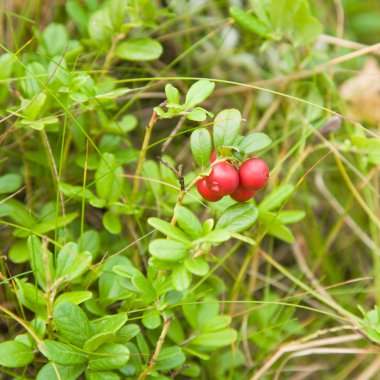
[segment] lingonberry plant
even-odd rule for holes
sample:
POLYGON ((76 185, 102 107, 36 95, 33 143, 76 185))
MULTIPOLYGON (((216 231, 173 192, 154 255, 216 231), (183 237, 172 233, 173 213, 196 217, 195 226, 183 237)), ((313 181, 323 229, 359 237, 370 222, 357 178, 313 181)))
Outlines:
POLYGON ((23 380, 162 380, 215 379, 220 380, 322 378, 368 378, 379 371, 380 313, 375 303, 380 301, 379 216, 379 188, 378 89, 375 78, 379 70, 373 59, 365 64, 361 73, 343 86, 342 96, 349 96, 355 112, 348 117, 337 85, 359 72, 364 54, 378 55, 377 35, 379 15, 373 1, 252 0, 248 2, 124 0, 72 0, 34 1, 13 0, 3 2, 0 14, 0 235, 0 378, 23 380), (359 113, 368 117, 366 128, 352 119, 359 113), (363 26, 372 24, 368 39, 360 41, 363 26), (227 4, 249 4, 252 9, 228 8, 227 4), (345 29, 358 42, 344 40, 345 29))

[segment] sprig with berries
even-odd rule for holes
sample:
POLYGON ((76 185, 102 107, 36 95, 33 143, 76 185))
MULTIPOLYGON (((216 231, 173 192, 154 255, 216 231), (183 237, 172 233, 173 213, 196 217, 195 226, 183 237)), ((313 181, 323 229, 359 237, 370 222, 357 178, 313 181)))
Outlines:
POLYGON ((225 196, 229 196, 237 202, 245 202, 253 198, 257 191, 264 187, 269 177, 269 167, 263 159, 255 157, 249 159, 249 155, 268 147, 271 143, 271 139, 266 134, 260 133, 253 133, 246 136, 239 135, 242 119, 240 111, 233 109, 227 109, 220 112, 215 118, 213 126, 213 140, 214 148, 212 152, 212 140, 210 132, 205 128, 196 129, 191 136, 191 149, 195 160, 201 168, 200 177, 196 184, 199 193, 206 201, 215 202, 220 200, 225 196))

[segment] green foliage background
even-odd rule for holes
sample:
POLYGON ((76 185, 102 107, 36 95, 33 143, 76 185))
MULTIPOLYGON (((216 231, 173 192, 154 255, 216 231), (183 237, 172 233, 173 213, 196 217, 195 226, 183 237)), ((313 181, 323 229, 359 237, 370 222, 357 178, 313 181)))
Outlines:
POLYGON ((380 213, 379 190, 380 141, 378 112, 379 93, 372 90, 380 71, 365 72, 364 84, 355 81, 352 98, 342 97, 341 84, 358 75, 369 56, 378 61, 380 5, 376 0, 309 1, 305 0, 195 1, 112 0, 20 1, 0 1, 0 231, 2 254, 0 261, 0 372, 4 379, 241 379, 279 379, 311 378, 326 379, 368 378, 379 371, 380 313, 377 307, 380 297, 380 213), (220 158, 264 157, 271 169, 270 182, 252 201, 239 205, 227 197, 216 203, 203 202, 193 186, 197 178, 210 172, 209 155, 217 147, 220 158), (182 173, 186 190, 179 187, 182 173))

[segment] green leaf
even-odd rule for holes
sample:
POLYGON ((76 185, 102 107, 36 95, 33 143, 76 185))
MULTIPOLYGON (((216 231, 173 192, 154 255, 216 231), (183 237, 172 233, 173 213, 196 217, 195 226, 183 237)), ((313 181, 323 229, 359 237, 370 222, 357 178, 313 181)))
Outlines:
POLYGON ((104 333, 108 332, 109 333, 115 333, 127 322, 128 318, 128 317, 127 313, 117 313, 119 314, 110 315, 91 321, 90 323, 93 329, 96 334, 104 333))
POLYGON ((203 233, 202 225, 196 216, 188 209, 183 206, 176 206, 174 212, 177 222, 183 231, 184 230, 191 238, 196 239, 201 237, 203 233))
POLYGON ((272 142, 272 141, 269 137, 269 136, 263 133, 253 133, 244 137, 240 144, 239 143, 239 148, 245 152, 247 154, 253 153, 261 150, 269 146, 272 142))
POLYGON ((289 211, 282 211, 278 214, 277 218, 284 224, 292 224, 296 223, 300 221, 304 218, 306 214, 305 211, 299 210, 293 210, 289 211))
POLYGON ((182 243, 171 240, 161 239, 157 239, 152 241, 149 245, 149 251, 153 257, 171 262, 175 262, 180 261, 188 257, 188 251, 186 245, 182 244, 182 243))
POLYGON ((24 240, 19 240, 12 245, 8 253, 8 258, 14 263, 23 263, 29 260, 29 255, 27 246, 27 242, 24 240))
POLYGON ((206 242, 214 244, 219 244, 228 240, 231 238, 231 234, 229 231, 221 229, 215 229, 208 234, 194 241, 193 242, 194 245, 199 243, 202 242, 206 242))
POLYGON ((95 176, 96 185, 96 189, 98 196, 108 202, 113 202, 117 201, 120 197, 122 193, 124 180, 123 176, 124 172, 121 166, 119 166, 114 155, 110 153, 104 153, 100 162, 97 170, 95 176))
POLYGON ((86 380, 119 380, 120 378, 118 375, 112 372, 96 371, 86 371, 85 376, 86 380))
POLYGON ((236 139, 239 133, 241 121, 241 114, 239 110, 235 109, 227 109, 222 111, 215 117, 213 129, 214 143, 216 149, 222 146, 232 146, 236 139))
POLYGON ((290 229, 282 224, 281 220, 278 219, 278 215, 274 213, 266 211, 260 210, 259 216, 260 220, 266 228, 268 234, 278 238, 290 244, 295 243, 295 238, 290 229))
POLYGON ((79 276, 86 271, 89 267, 91 263, 92 259, 91 253, 86 251, 79 254, 79 249, 76 243, 71 242, 64 245, 61 249, 57 256, 56 273, 56 278, 65 277, 66 281, 69 281, 79 276))
POLYGON ((196 121, 204 121, 207 117, 208 113, 203 108, 197 107, 190 112, 186 114, 186 118, 189 120, 196 121))
POLYGON ((121 286, 120 279, 118 275, 113 272, 113 268, 117 265, 122 265, 131 266, 130 260, 122 256, 116 256, 108 260, 107 260, 99 279, 99 296, 102 301, 113 302, 111 301, 126 299, 132 292, 129 290, 127 290, 121 286))
POLYGON ((74 365, 84 363, 88 361, 88 356, 77 349, 64 343, 50 340, 45 340, 40 343, 38 347, 41 353, 50 360, 60 364, 67 365, 74 365))
POLYGON ((171 276, 172 280, 172 283, 175 289, 179 291, 184 291, 190 287, 191 281, 192 278, 190 273, 189 273, 184 265, 181 265, 174 269, 171 276))
POLYGON ((91 337, 85 342, 83 347, 84 351, 90 352, 94 352, 95 351, 101 346, 106 343, 110 343, 116 337, 115 333, 109 332, 102 332, 91 337))
POLYGON ((127 363, 129 359, 130 353, 128 348, 120 344, 105 344, 95 353, 99 355, 92 354, 90 358, 89 365, 90 369, 98 371, 119 369, 123 367, 127 363))
POLYGON ((191 341, 191 345, 204 347, 205 348, 215 349, 215 348, 227 346, 235 342, 237 338, 237 334, 236 330, 229 328, 214 332, 208 332, 202 333, 195 338, 191 341))
POLYGON ((270 9, 270 16, 273 27, 276 32, 287 38, 292 40, 295 46, 306 45, 314 41, 322 31, 322 26, 318 20, 311 14, 309 5, 307 0, 277 0, 271 2, 270 9))
POLYGON ((148 219, 148 224, 165 235, 169 237, 186 245, 190 243, 189 237, 182 231, 178 228, 165 221, 161 219, 152 217, 148 219))
POLYGON ((26 345, 17 341, 8 341, 0 343, 0 365, 5 367, 12 368, 22 367, 27 365, 33 361, 34 357, 33 349, 26 345))
POLYGON ((37 375, 36 380, 77 380, 82 373, 85 369, 86 365, 84 364, 77 365, 71 366, 62 365, 50 362, 43 366, 40 370, 37 375), (58 378, 57 371, 59 375, 58 378))
POLYGON ((369 138, 359 135, 353 134, 350 138, 352 142, 359 150, 359 154, 365 154, 369 162, 376 165, 380 163, 380 140, 376 138, 369 138))
POLYGON ((228 315, 219 315, 217 316, 212 318, 205 321, 206 322, 202 324, 202 331, 209 332, 211 332, 221 330, 227 328, 231 323, 232 318, 228 315))
POLYGON ((39 239, 35 235, 31 235, 27 240, 27 244, 29 253, 30 261, 34 274, 38 282, 42 289, 46 290, 46 271, 49 270, 50 271, 49 276, 51 280, 54 280, 54 276, 53 259, 51 252, 48 251, 47 248, 42 245, 39 239))
POLYGON ((17 295, 18 299, 22 304, 30 310, 34 312, 39 314, 39 316, 43 318, 46 317, 46 302, 44 294, 37 286, 29 283, 26 283, 22 280, 15 278, 15 281, 17 285, 17 295))
POLYGON ((295 189, 294 185, 288 184, 284 184, 277 187, 267 196, 264 199, 259 206, 259 210, 268 211, 276 210, 285 204, 288 200, 292 194, 295 189))
MULTIPOLYGON (((24 111, 26 117, 30 120, 36 120, 38 117, 42 108, 44 105, 47 98, 45 94, 41 92, 34 97, 30 100, 25 99, 23 102, 22 107, 26 107, 24 111)), ((35 126, 39 124, 34 125, 30 124, 29 124, 32 128, 37 129, 41 129, 45 126, 43 124, 41 128, 35 126)))
POLYGON ((143 313, 142 318, 142 322, 145 327, 149 329, 154 329, 160 326, 161 324, 161 318, 159 312, 156 310, 145 310, 143 313))
POLYGON ((132 339, 137 335, 140 333, 140 329, 139 325, 135 324, 128 324, 120 329, 118 333, 118 337, 120 337, 124 340, 128 341, 132 339))
POLYGON ((102 220, 103 224, 107 231, 114 235, 117 235, 121 233, 122 227, 119 216, 114 213, 111 211, 106 211, 103 216, 102 220))
POLYGON ((0 177, 0 194, 2 194, 11 193, 16 191, 21 187, 22 183, 22 177, 18 174, 6 174, 0 177))
POLYGON ((42 44, 47 53, 52 57, 59 55, 63 55, 64 54, 69 42, 68 33, 66 28, 63 24, 51 23, 46 27, 42 33, 42 44))
POLYGON ((150 61, 155 60, 159 58, 163 52, 162 45, 157 41, 148 37, 143 39, 130 39, 119 44, 115 51, 115 56, 121 59, 132 61, 150 61))
POLYGON ((204 276, 208 273, 209 269, 209 265, 203 258, 199 257, 198 258, 194 258, 185 260, 184 264, 185 264, 187 270, 192 273, 199 276, 204 276))
POLYGON ((141 274, 140 273, 135 275, 132 278, 132 283, 137 290, 149 301, 147 302, 152 302, 157 298, 156 293, 153 287, 149 281, 141 274))
POLYGON ((181 366, 186 362, 186 357, 180 347, 175 346, 173 347, 163 348, 160 353, 158 359, 157 363, 155 367, 158 370, 163 371, 167 371, 181 366))
POLYGON ((30 210, 27 211, 24 205, 20 202, 14 199, 10 199, 3 203, 0 204, 0 217, 8 216, 10 218, 16 223, 20 225, 28 228, 35 224, 36 220, 30 212, 30 210))
POLYGON ((167 84, 165 87, 165 92, 167 99, 170 103, 179 104, 180 99, 180 95, 178 89, 172 85, 171 84, 167 84))
POLYGON ((96 41, 101 42, 107 42, 111 39, 113 28, 108 9, 100 9, 92 14, 89 21, 88 26, 88 31, 91 38, 96 41))
POLYGON ((89 339, 92 334, 92 330, 87 317, 83 310, 76 304, 67 302, 63 302, 54 308, 53 317, 53 321, 57 331, 57 334, 63 338, 62 339, 79 347, 83 347, 84 343, 89 339))
POLYGON ((191 150, 194 158, 198 165, 203 168, 209 165, 211 152, 212 152, 212 142, 210 134, 208 130, 204 128, 200 128, 193 131, 190 138, 191 150))
POLYGON ((60 304, 64 302, 69 302, 77 305, 86 301, 92 298, 92 292, 88 291, 75 291, 71 292, 67 292, 60 294, 54 303, 54 306, 58 306, 60 304))
POLYGON ((248 13, 242 9, 235 7, 231 7, 230 12, 231 16, 238 25, 243 29, 251 33, 256 34, 262 37, 268 37, 270 30, 262 21, 253 15, 248 13))
POLYGON ((186 97, 185 104, 187 108, 192 108, 200 103, 209 97, 213 91, 216 84, 206 79, 202 79, 193 84, 188 91, 186 95, 186 97))
POLYGON ((216 228, 221 229, 225 229, 231 232, 242 232, 247 230, 253 225, 256 220, 258 216, 258 212, 257 208, 253 205, 249 203, 240 203, 233 205, 226 209, 221 217, 216 224, 216 228))

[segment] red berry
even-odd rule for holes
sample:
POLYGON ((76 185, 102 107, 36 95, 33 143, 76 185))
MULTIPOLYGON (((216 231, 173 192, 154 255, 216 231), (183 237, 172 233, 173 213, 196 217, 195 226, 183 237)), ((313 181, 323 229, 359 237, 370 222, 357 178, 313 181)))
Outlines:
POLYGON ((221 196, 228 195, 235 191, 239 184, 239 176, 237 170, 233 166, 225 162, 221 162, 214 165, 210 174, 206 179, 207 187, 221 196))
POLYGON ((203 179, 198 180, 196 184, 198 191, 202 197, 206 200, 211 201, 209 202, 214 202, 218 201, 223 198, 223 196, 216 193, 209 189, 206 183, 206 179, 205 178, 201 178, 203 179))
POLYGON ((264 160, 257 158, 247 159, 239 168, 240 185, 250 190, 259 190, 264 187, 269 177, 269 169, 267 165, 264 160))
POLYGON ((210 163, 213 163, 216 159, 217 152, 218 151, 214 150, 211 155, 210 158, 210 163))
POLYGON ((238 202, 244 202, 249 200, 250 199, 255 195, 256 191, 245 188, 239 184, 238 188, 231 194, 230 193, 231 198, 238 202))

